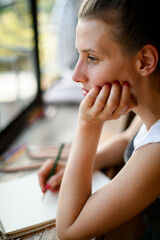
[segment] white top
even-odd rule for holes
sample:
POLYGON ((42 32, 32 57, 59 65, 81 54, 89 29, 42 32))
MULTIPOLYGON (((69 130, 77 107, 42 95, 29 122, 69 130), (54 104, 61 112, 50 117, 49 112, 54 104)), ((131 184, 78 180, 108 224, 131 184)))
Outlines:
POLYGON ((143 146, 150 143, 155 143, 160 142, 160 119, 153 125, 152 126, 149 131, 147 131, 146 126, 143 124, 140 129, 137 135, 134 140, 134 151, 142 146, 143 146))

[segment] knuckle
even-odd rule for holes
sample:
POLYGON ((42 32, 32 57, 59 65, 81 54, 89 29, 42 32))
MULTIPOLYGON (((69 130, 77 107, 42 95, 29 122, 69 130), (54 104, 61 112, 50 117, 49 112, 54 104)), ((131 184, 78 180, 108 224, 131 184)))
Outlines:
POLYGON ((95 110, 91 112, 91 117, 93 118, 97 118, 97 112, 95 110))
POLYGON ((88 99, 84 99, 81 103, 80 108, 85 111, 89 108, 88 107, 92 105, 92 101, 91 98, 86 98, 88 99))
POLYGON ((101 97, 99 97, 96 101, 96 105, 97 107, 101 107, 104 106, 105 102, 103 98, 101 97))
POLYGON ((122 116, 124 111, 116 110, 113 112, 113 119, 117 119, 121 117, 122 116))
POLYGON ((53 187, 59 184, 60 182, 60 181, 59 177, 55 175, 55 176, 50 179, 50 185, 53 187))
POLYGON ((94 101, 96 99, 92 96, 88 96, 88 99, 87 97, 85 102, 87 105, 91 105, 94 101))
POLYGON ((94 112, 92 112, 91 116, 92 118, 96 118, 97 114, 94 112))
POLYGON ((128 107, 128 100, 127 99, 123 100, 122 102, 120 102, 119 106, 120 104, 120 108, 126 108, 127 105, 128 107))
POLYGON ((113 118, 114 120, 118 119, 121 115, 117 114, 113 114, 113 118))
POLYGON ((106 118, 105 116, 101 116, 100 118, 101 122, 103 122, 107 119, 106 118))
POLYGON ((38 171, 37 176, 38 174, 38 178, 41 178, 43 174, 43 167, 42 165, 38 171))
POLYGON ((108 109, 114 109, 116 107, 117 103, 114 99, 112 102, 108 102, 107 105, 108 109))

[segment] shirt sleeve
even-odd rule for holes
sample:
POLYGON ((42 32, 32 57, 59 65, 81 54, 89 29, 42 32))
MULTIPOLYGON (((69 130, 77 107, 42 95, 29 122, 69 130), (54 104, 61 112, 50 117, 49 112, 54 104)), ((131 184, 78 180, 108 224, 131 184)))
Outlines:
POLYGON ((160 142, 160 120, 159 120, 149 129, 151 130, 147 131, 146 126, 143 124, 134 140, 134 151, 143 146, 147 144, 160 142))

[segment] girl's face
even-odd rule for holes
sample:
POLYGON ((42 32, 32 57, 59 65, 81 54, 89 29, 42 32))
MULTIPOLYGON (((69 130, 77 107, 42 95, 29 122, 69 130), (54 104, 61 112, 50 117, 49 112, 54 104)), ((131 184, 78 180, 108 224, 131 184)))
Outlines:
POLYGON ((135 76, 134 66, 134 56, 127 56, 122 50, 119 45, 112 40, 110 32, 111 26, 107 25, 101 21, 97 20, 79 20, 77 27, 76 38, 76 47, 79 53, 79 59, 76 66, 72 77, 75 82, 80 82, 84 95, 86 95, 90 89, 96 86, 100 86, 101 87, 107 82, 113 83, 115 81, 119 81, 121 85, 126 81, 130 82, 132 93, 132 83, 135 76))

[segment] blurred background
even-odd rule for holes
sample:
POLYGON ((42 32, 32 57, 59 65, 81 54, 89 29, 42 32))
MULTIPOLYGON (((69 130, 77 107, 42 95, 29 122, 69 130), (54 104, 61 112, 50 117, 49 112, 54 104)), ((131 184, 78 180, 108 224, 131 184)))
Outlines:
MULTIPOLYGON (((34 60, 34 43, 34 33, 32 23, 32 13, 30 3, 32 2, 28 0, 0 0, 0 130, 4 129, 9 122, 11 122, 18 113, 33 100, 37 92, 36 68, 36 64, 34 60)), ((75 87, 71 79, 72 72, 76 62, 77 56, 74 45, 75 43, 75 32, 77 21, 77 0, 37 0, 38 41, 41 87, 42 91, 46 93, 44 97, 46 102, 53 102, 80 101, 82 97, 82 94, 77 86, 75 87), (46 92, 49 88, 50 92, 46 92), (76 97, 75 101, 74 97, 74 93, 76 97), (77 98, 77 92, 79 97, 77 98)))

